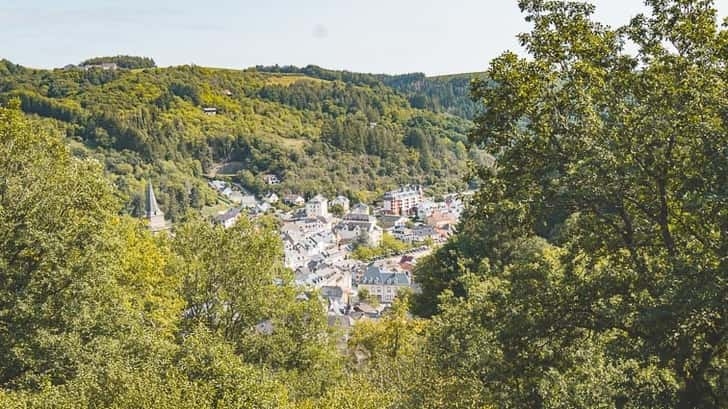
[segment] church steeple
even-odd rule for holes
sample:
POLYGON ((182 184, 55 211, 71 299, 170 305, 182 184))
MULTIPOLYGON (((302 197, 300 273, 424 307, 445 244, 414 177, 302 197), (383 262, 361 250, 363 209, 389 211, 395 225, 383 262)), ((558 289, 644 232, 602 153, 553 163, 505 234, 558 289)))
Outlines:
POLYGON ((153 231, 158 231, 168 228, 164 218, 164 214, 161 210, 156 200, 151 181, 149 179, 146 192, 146 211, 145 216, 149 223, 148 227, 153 231))
POLYGON ((164 214, 159 207, 154 193, 152 185, 151 180, 148 181, 146 196, 146 217, 150 218, 153 216, 159 215, 164 216, 164 214))

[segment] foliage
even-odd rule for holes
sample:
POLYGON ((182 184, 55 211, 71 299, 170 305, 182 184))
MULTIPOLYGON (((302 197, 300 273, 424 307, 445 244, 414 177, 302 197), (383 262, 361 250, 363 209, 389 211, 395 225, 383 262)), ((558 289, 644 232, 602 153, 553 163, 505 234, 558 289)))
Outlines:
POLYGON ((353 258, 364 261, 368 261, 378 257, 398 254, 409 249, 417 246, 416 242, 408 244, 397 239, 388 233, 384 233, 380 244, 375 247, 371 247, 365 244, 358 244, 351 254, 353 258))
MULTIPOLYGON (((192 331, 200 325, 232 344, 237 352, 245 351, 244 359, 252 363, 265 363, 273 368, 305 372, 309 382, 326 382, 326 371, 334 371, 337 365, 333 337, 328 331, 322 306, 317 298, 309 302, 297 301, 298 290, 291 285, 290 272, 282 268, 282 244, 271 222, 253 223, 244 218, 228 229, 212 225, 200 219, 191 220, 176 230, 173 247, 177 257, 170 267, 182 277, 182 294, 186 301, 184 331, 192 331)), ((321 387, 313 384, 308 387, 321 387)))
POLYGON ((396 75, 392 76, 386 75, 379 76, 384 84, 397 90, 407 96, 409 102, 415 108, 447 113, 468 119, 474 118, 479 111, 478 103, 469 98, 470 84, 474 79, 479 78, 480 74, 461 74, 445 76, 427 77, 421 73, 410 73, 412 74, 396 75))
POLYGON ((329 207, 329 212, 334 215, 338 217, 342 217, 345 213, 344 208, 342 205, 337 203, 329 207))
POLYGON ((0 113, 0 238, 0 359, 0 384, 18 386, 25 385, 36 386, 46 381, 62 381, 72 375, 74 368, 83 357, 76 354, 86 348, 93 348, 92 338, 112 335, 121 328, 129 317, 122 309, 123 302, 114 290, 116 275, 121 274, 111 228, 116 207, 111 186, 101 175, 101 170, 97 163, 73 159, 59 140, 37 131, 26 122, 18 111, 2 109, 0 113))
POLYGON ((476 78, 479 74, 462 74, 434 77, 427 77, 422 73, 414 73, 399 75, 378 75, 329 70, 313 65, 303 67, 274 65, 276 66, 256 66, 253 70, 260 72, 290 74, 299 74, 318 79, 330 81, 340 81, 350 84, 374 87, 383 85, 394 89, 406 97, 413 108, 430 110, 436 112, 444 112, 471 120, 478 111, 477 103, 468 98, 470 81, 476 78))
POLYGON ((118 215, 119 201, 96 160, 75 158, 63 143, 14 109, 0 108, 0 367, 0 406, 9 408, 88 407, 193 408, 247 407, 278 408, 320 398, 341 376, 341 362, 318 297, 301 302, 279 260, 281 244, 270 222, 264 219, 256 223, 244 220, 228 231, 193 218, 178 225, 174 237, 152 236, 140 222, 118 215), (260 322, 271 322, 270 330, 259 330, 260 322))
POLYGON ((519 37, 532 58, 525 59, 508 52, 493 61, 487 75, 493 82, 476 82, 472 94, 489 108, 477 118, 471 140, 498 158, 496 169, 481 169, 482 187, 460 235, 417 272, 424 291, 418 304, 435 317, 428 349, 439 372, 465 381, 481 403, 496 402, 505 407, 715 408, 725 406, 726 319, 726 178, 725 67, 725 33, 717 27, 711 1, 647 1, 651 15, 635 17, 628 26, 615 30, 592 21, 593 6, 579 3, 535 1, 519 2, 535 30, 519 37), (624 51, 626 39, 637 44, 636 55, 624 51))
POLYGON ((156 65, 153 59, 146 57, 123 55, 116 55, 118 56, 102 57, 97 57, 85 60, 80 64, 81 66, 96 65, 104 63, 115 63, 119 68, 132 69, 154 68, 156 65))
POLYGON ((357 297, 359 301, 370 305, 374 307, 378 307, 380 303, 379 301, 379 297, 374 295, 370 293, 368 289, 361 287, 363 288, 358 288, 357 293, 357 297))

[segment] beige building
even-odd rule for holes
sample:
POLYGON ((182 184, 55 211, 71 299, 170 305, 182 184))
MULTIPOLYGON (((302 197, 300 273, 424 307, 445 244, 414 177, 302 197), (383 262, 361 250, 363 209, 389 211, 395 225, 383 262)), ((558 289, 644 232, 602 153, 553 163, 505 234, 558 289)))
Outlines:
POLYGON ((372 264, 368 266, 364 274, 361 278, 358 285, 358 290, 365 289, 373 296, 377 296, 382 303, 389 303, 393 302, 399 292, 406 288, 410 288, 411 282, 410 276, 404 272, 389 271, 372 264))
POLYGON ((362 241, 371 247, 375 247, 381 244, 383 234, 383 230, 377 225, 376 218, 367 214, 353 213, 348 213, 343 219, 335 228, 335 232, 337 236, 337 240, 341 243, 350 243, 358 241, 362 241))
POLYGON ((397 190, 386 192, 383 198, 383 209, 384 213, 392 215, 409 215, 415 213, 418 205, 419 205, 423 198, 423 193, 420 186, 406 186, 397 190))

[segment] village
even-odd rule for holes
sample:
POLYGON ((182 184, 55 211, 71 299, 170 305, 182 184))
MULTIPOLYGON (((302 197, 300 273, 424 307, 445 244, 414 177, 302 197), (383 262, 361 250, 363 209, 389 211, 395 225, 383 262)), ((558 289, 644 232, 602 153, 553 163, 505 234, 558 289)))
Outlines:
MULTIPOLYGON (((229 206, 212 217, 211 222, 226 228, 232 227, 244 215, 252 219, 267 215, 275 217, 279 221, 285 266, 294 272, 295 283, 310 292, 318 292, 327 304, 329 323, 349 327, 361 318, 377 319, 392 303, 401 291, 418 292, 418 287, 412 273, 417 264, 454 233, 471 192, 448 194, 437 198, 425 196, 423 186, 407 185, 385 193, 374 203, 352 203, 351 199, 342 195, 328 198, 318 193, 306 199, 301 194, 289 193, 281 197, 272 191, 261 197, 256 197, 237 184, 223 180, 211 179, 208 183, 229 206)), ((157 203, 150 183, 147 192, 147 217, 151 230, 162 230, 169 227, 157 203)), ((281 182, 275 175, 262 175, 267 185, 274 185, 281 182)))

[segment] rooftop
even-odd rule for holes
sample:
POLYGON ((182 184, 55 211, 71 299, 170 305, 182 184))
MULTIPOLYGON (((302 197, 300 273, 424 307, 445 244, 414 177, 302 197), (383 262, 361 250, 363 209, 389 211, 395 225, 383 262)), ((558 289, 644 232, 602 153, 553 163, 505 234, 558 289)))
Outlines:
POLYGON ((410 286, 410 277, 405 273, 390 271, 386 270, 381 267, 372 264, 368 266, 366 271, 360 280, 360 284, 374 284, 393 285, 410 286))

